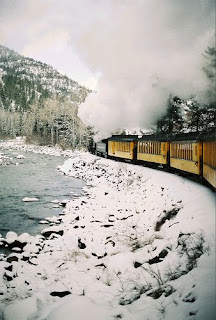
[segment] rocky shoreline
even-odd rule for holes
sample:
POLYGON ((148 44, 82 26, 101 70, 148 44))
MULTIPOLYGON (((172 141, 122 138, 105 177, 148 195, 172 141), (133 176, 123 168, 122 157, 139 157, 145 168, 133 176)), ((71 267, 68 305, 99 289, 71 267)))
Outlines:
POLYGON ((214 311, 212 301, 215 295, 213 283, 208 283, 208 279, 214 277, 214 226, 214 198, 210 190, 179 177, 145 168, 98 158, 87 153, 76 153, 59 168, 64 174, 83 179, 86 183, 81 196, 67 202, 58 217, 49 217, 42 222, 50 225, 34 238, 26 233, 19 236, 13 232, 9 232, 5 238, 0 238, 0 243, 14 250, 9 256, 0 255, 0 314, 4 320, 12 320, 12 311, 17 313, 17 319, 60 320, 63 312, 66 320, 71 319, 71 314, 80 319, 86 319, 85 315, 100 320, 122 319, 127 320, 144 318, 154 320, 159 319, 162 315, 160 307, 163 305, 168 320, 177 315, 176 320, 181 320, 193 314, 201 320, 207 305, 209 312, 209 320, 214 311), (192 261, 188 258, 192 249, 197 252, 192 261), (207 290, 212 298, 206 301, 207 290), (196 200, 203 198, 202 203, 196 200), (206 220, 206 209, 209 216, 206 220))

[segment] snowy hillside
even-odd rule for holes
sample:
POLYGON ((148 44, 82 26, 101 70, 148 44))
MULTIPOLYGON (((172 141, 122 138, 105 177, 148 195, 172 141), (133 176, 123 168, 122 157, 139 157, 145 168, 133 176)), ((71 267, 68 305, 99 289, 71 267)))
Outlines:
POLYGON ((87 153, 81 153, 68 160, 59 169, 66 174, 84 179, 87 184, 83 189, 83 197, 77 197, 74 193, 72 201, 68 202, 59 217, 50 217, 45 221, 52 224, 43 231, 41 236, 34 237, 24 234, 19 236, 11 232, 7 234, 5 239, 1 238, 1 243, 10 247, 19 245, 21 249, 19 253, 13 253, 8 257, 0 256, 0 318, 7 320, 14 320, 14 313, 19 320, 41 319, 58 320, 62 319, 97 320, 123 319, 128 320, 157 320, 161 319, 172 320, 210 320, 215 318, 215 194, 206 187, 178 176, 146 168, 99 158, 87 153))
POLYGON ((65 97, 74 102, 82 102, 85 98, 89 91, 89 90, 81 86, 76 82, 61 74, 51 66, 33 59, 25 57, 1 45, 0 46, 0 106, 6 109, 10 109, 12 105, 17 110, 24 111, 29 108, 32 103, 36 103, 40 99, 45 99, 56 95, 60 97, 65 97))

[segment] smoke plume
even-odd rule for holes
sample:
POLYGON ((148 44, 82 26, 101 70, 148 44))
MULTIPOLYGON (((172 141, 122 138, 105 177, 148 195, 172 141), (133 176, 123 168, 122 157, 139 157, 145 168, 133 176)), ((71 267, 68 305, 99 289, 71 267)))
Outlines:
POLYGON ((202 70, 204 59, 202 54, 207 47, 209 39, 214 34, 214 3, 210 0, 186 0, 176 1, 166 0, 162 1, 138 0, 134 1, 126 0, 118 0, 116 1, 104 1, 105 5, 101 9, 101 15, 77 37, 72 37, 87 64, 96 72, 100 73, 97 90, 88 96, 85 102, 79 106, 79 115, 84 123, 93 126, 98 134, 98 138, 107 136, 119 130, 137 127, 142 128, 150 128, 165 111, 169 94, 185 98, 196 96, 198 100, 203 100, 203 94, 206 88, 205 76, 202 70))

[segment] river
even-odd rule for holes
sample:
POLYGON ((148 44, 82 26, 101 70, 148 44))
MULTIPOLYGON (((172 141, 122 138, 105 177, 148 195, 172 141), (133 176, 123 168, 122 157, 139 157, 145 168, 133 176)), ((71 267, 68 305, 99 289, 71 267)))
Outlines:
POLYGON ((74 194, 80 195, 85 184, 82 180, 66 176, 61 173, 57 170, 57 166, 63 164, 65 160, 63 156, 58 157, 42 154, 37 154, 30 152, 21 152, 0 150, 1 151, 15 158, 18 154, 26 157, 23 159, 13 159, 13 162, 18 164, 4 165, 0 166, 0 233, 3 237, 9 231, 14 231, 20 234, 27 232, 32 235, 38 234, 47 226, 39 224, 39 221, 49 216, 57 215, 63 208, 53 208, 54 204, 50 201, 55 200, 72 199, 74 194), (22 202, 23 197, 35 197, 39 199, 37 202, 22 202))

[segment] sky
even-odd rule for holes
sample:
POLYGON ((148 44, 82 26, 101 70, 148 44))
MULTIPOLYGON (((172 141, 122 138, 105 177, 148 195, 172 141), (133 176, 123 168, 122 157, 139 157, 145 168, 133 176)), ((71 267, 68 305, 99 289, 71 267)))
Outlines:
POLYGON ((60 1, 54 0, 0 0, 0 43, 11 49, 12 49, 23 55, 46 63, 52 66, 62 73, 65 74, 74 80, 86 85, 92 89, 95 89, 98 76, 98 72, 91 70, 91 67, 83 61, 81 56, 72 39, 74 35, 78 36, 99 17, 103 17, 104 3, 102 10, 101 7, 104 1, 74 0, 64 0, 60 1))
POLYGON ((96 132, 103 132, 103 137, 124 128, 143 127, 151 127, 157 118, 165 112, 169 95, 177 95, 183 98, 197 97, 198 101, 203 101, 207 83, 202 70, 204 65, 203 54, 215 32, 215 4, 213 0, 94 0, 0 0, 0 43, 24 55, 49 64, 61 72, 96 92, 88 96, 85 103, 80 106, 79 114, 84 123, 94 126, 96 132))

